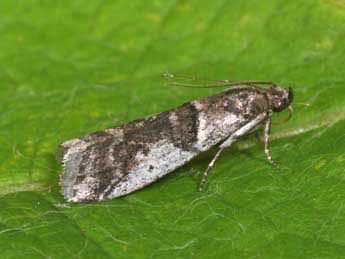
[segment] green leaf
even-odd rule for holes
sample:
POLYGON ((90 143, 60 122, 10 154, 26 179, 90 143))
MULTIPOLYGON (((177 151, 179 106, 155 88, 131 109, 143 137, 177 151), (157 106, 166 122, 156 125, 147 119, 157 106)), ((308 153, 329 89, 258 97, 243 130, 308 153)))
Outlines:
MULTIPOLYGON (((298 1, 87 1, 17 1, 3 0, 0 4, 0 117, 0 244, 1 258, 285 258, 342 258, 345 253, 345 215, 343 211, 345 196, 345 97, 345 47, 345 4, 342 0, 298 1), (165 82, 159 75, 167 71, 216 79, 269 80, 285 86, 293 86, 295 116, 287 123, 273 126, 272 156, 282 165, 274 169, 266 162, 262 144, 250 136, 225 152, 211 174, 204 193, 196 191, 201 175, 216 150, 211 150, 180 169, 143 190, 113 201, 85 204, 66 204, 58 186, 61 167, 54 159, 57 144, 64 141, 178 106, 187 101, 216 93, 219 89, 201 90, 163 87, 165 82)), ((273 117, 276 122, 285 118, 287 113, 273 117)))

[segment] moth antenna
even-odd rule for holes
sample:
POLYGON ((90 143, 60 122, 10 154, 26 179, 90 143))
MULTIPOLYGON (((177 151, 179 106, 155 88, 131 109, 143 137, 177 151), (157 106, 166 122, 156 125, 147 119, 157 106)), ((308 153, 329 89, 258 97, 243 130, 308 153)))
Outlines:
POLYGON ((189 79, 187 80, 198 81, 202 81, 217 82, 220 84, 212 84, 200 85, 184 83, 179 83, 175 82, 167 83, 167 85, 174 86, 182 87, 195 88, 214 88, 218 87, 235 86, 247 86, 268 85, 275 85, 274 83, 265 81, 246 81, 224 80, 217 80, 199 77, 196 77, 184 75, 178 75, 170 73, 165 73, 161 76, 165 78, 189 79))
POLYGON ((182 87, 191 88, 209 88, 224 87, 228 85, 220 84, 214 84, 198 85, 194 84, 180 83, 174 82, 170 82, 165 85, 172 86, 182 87))
POLYGON ((235 82, 237 81, 231 80, 218 80, 212 79, 201 77, 197 77, 185 75, 178 75, 169 73, 166 73, 162 74, 162 77, 167 78, 169 78, 186 79, 194 81, 204 81, 215 82, 226 83, 235 82))
POLYGON ((194 84, 180 83, 175 82, 167 83, 167 85, 172 86, 184 87, 191 88, 211 88, 222 87, 233 86, 231 87, 238 86, 255 86, 253 87, 260 85, 273 85, 275 84, 271 82, 257 81, 230 81, 226 83, 212 84, 198 85, 194 84))
MULTIPOLYGON (((257 85, 255 84, 262 85, 276 85, 272 82, 264 81, 242 81, 230 80, 226 79, 224 80, 220 80, 210 79, 202 77, 197 77, 185 75, 178 75, 170 73, 166 73, 162 74, 162 77, 167 78, 188 79, 188 80, 197 81, 203 81, 216 82, 223 83, 225 84, 220 84, 213 87, 231 86, 235 86, 243 84, 244 85, 257 85)), ((186 87, 190 87, 190 84, 182 84, 173 82, 171 85, 186 87)), ((200 88, 204 88, 203 85, 197 85, 196 88, 198 87, 200 88)))

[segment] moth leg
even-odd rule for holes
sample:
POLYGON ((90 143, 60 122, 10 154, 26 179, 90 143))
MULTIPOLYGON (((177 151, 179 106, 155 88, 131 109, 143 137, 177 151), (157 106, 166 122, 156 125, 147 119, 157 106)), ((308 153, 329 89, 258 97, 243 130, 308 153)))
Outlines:
POLYGON ((203 191, 204 190, 204 186, 206 182, 210 171, 213 167, 215 163, 215 162, 218 158, 222 152, 225 148, 220 148, 217 152, 213 159, 212 160, 209 164, 203 175, 202 179, 199 186, 199 191, 203 191))
POLYGON ((271 113, 269 113, 266 119, 264 131, 264 136, 265 152, 267 159, 273 166, 277 166, 278 164, 273 160, 271 155, 270 152, 269 145, 270 147, 270 140, 271 122, 271 113))
POLYGON ((223 150, 228 147, 237 140, 237 139, 246 134, 252 130, 260 124, 265 119, 267 115, 266 113, 263 113, 239 129, 235 132, 223 142, 220 146, 220 148, 212 160, 209 164, 206 170, 203 175, 203 177, 200 183, 199 187, 199 191, 203 191, 205 183, 206 183, 209 173, 213 167, 215 163, 215 162, 219 157, 223 150))

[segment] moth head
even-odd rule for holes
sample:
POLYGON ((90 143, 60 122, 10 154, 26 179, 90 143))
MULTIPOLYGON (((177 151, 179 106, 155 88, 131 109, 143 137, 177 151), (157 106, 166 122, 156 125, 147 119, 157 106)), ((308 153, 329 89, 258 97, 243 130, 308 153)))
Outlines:
POLYGON ((293 100, 293 92, 292 88, 285 88, 278 86, 274 86, 270 87, 269 95, 268 96, 270 103, 271 109, 275 112, 279 112, 289 107, 293 100))

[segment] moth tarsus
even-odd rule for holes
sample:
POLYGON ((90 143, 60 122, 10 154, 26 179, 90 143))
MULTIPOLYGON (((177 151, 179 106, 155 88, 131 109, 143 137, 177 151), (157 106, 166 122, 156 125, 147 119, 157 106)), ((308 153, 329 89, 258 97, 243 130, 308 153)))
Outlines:
POLYGON ((203 174, 202 179, 199 186, 199 191, 204 191, 204 187, 207 180, 207 178, 211 169, 212 169, 216 161, 224 149, 224 148, 221 147, 217 152, 215 156, 213 158, 209 164, 207 168, 203 174))
POLYGON ((60 145, 58 156, 63 165, 64 169, 61 179, 62 192, 67 200, 71 202, 97 201, 115 198, 131 193, 148 185, 186 163, 199 154, 219 144, 219 149, 205 171, 198 190, 203 190, 210 172, 224 149, 228 147, 242 136, 257 130, 264 123, 264 140, 266 157, 271 164, 276 164, 271 157, 269 146, 269 140, 271 124, 271 116, 273 112, 279 112, 290 106, 293 99, 293 92, 291 88, 284 88, 270 82, 255 81, 210 80, 202 78, 166 74, 162 77, 189 79, 195 81, 206 81, 217 82, 223 86, 243 86, 238 88, 233 88, 208 97, 186 103, 174 109, 108 129, 65 142, 60 145), (267 88, 262 88, 258 85, 270 86, 267 88))

